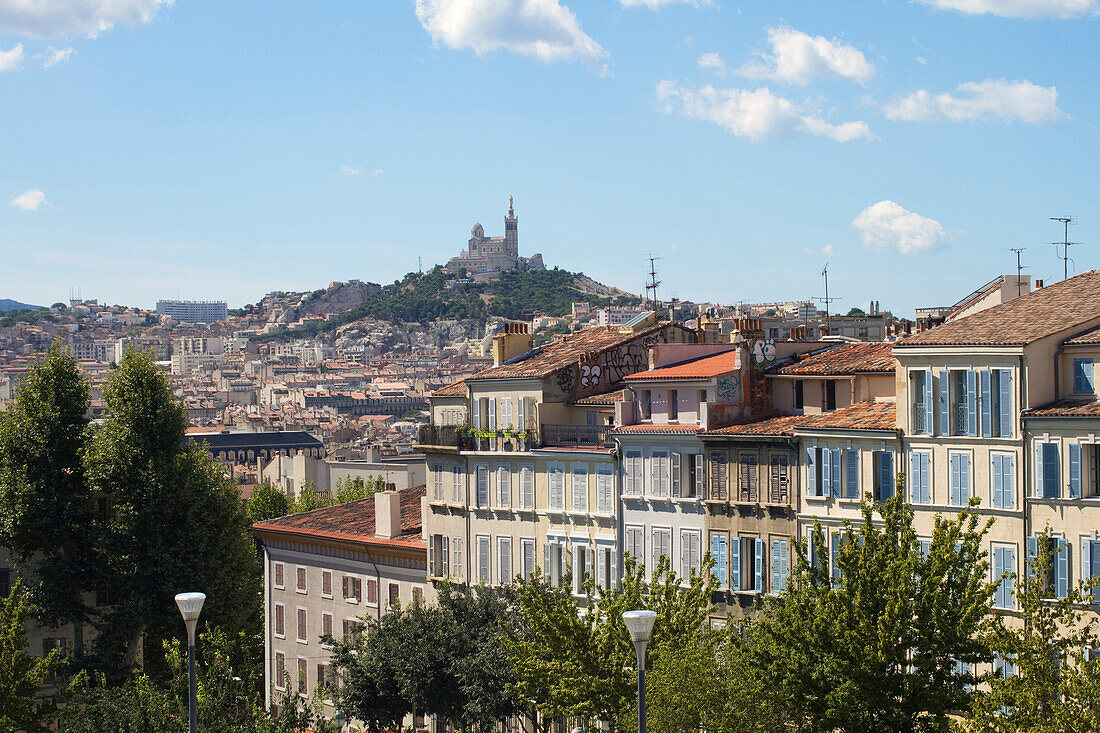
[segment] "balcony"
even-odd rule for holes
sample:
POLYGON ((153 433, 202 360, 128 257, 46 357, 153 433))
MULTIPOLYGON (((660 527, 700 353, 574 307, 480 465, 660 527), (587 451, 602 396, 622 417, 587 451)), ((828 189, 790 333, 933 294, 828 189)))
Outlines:
POLYGON ((610 435, 611 426, 569 425, 546 424, 542 426, 541 446, 567 447, 574 446, 599 446, 610 447, 612 443, 610 435))
POLYGON ((541 432, 508 433, 504 431, 476 431, 464 426, 444 426, 422 425, 419 430, 418 444, 425 446, 448 447, 464 451, 480 450, 487 451, 521 452, 540 447, 612 446, 609 426, 567 425, 546 424, 541 426, 541 432))

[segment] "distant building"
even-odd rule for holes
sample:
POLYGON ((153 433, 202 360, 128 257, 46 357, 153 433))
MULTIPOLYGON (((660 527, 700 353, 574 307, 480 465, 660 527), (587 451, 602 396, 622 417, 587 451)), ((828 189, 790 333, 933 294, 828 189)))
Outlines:
POLYGON ((484 229, 478 222, 473 226, 467 249, 462 251, 460 255, 449 260, 445 268, 449 273, 458 273, 463 270, 477 279, 488 279, 498 276, 501 271, 517 270, 522 271, 546 269, 541 254, 535 254, 530 257, 520 257, 518 251, 518 219, 515 214, 510 196, 508 213, 505 219, 505 235, 501 237, 486 237, 484 229))
POLYGON ((596 326, 619 326, 627 323, 640 315, 649 311, 643 307, 610 306, 593 311, 596 326))
POLYGON ((157 302, 156 311, 157 315, 171 317, 181 322, 192 323, 211 323, 227 320, 227 302, 218 301, 161 300, 157 302))
MULTIPOLYGON (((923 331, 951 320, 973 314, 994 306, 1004 303, 1031 292, 1031 276, 1001 275, 980 287, 949 307, 932 307, 916 308, 915 319, 918 331, 923 331)), ((1041 287, 1041 281, 1037 281, 1036 287, 1041 287)))

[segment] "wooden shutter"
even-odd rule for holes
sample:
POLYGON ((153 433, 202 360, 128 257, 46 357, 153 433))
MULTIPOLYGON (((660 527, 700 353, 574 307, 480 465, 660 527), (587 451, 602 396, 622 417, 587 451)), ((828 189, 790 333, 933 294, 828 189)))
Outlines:
POLYGON ((981 435, 984 437, 992 437, 992 432, 991 422, 992 420, 992 402, 991 373, 988 369, 980 371, 981 393, 980 399, 981 417, 981 435))
POLYGON ((839 498, 841 494, 841 475, 843 467, 841 461, 841 451, 838 447, 831 450, 830 474, 831 494, 834 498, 839 498))
MULTIPOLYGON (((935 431, 937 435, 946 436, 951 434, 950 395, 950 384, 949 371, 945 369, 939 371, 939 429, 935 431)), ((928 434, 932 434, 931 429, 928 434)))
POLYGON ((1069 455, 1069 490, 1070 498, 1081 498, 1081 447, 1079 443, 1072 443, 1068 445, 1069 455))
POLYGON ((859 499, 858 451, 854 449, 847 449, 845 457, 846 461, 845 492, 846 499, 859 499))
POLYGON ((754 590, 759 593, 762 593, 764 589, 764 560, 765 554, 763 538, 756 538, 754 541, 754 590))
POLYGON ((808 494, 811 496, 818 496, 816 465, 816 448, 810 446, 807 450, 807 458, 806 462, 807 468, 807 482, 808 494))
POLYGON ((727 548, 728 540, 725 535, 717 534, 711 535, 711 554, 714 561, 713 572, 717 579, 717 584, 718 588, 727 588, 727 569, 726 565, 727 559, 727 548))
POLYGON ((437 554, 439 550, 438 543, 439 535, 429 535, 428 560, 429 558, 429 577, 439 577, 439 573, 437 571, 437 554))
POLYGON ((1012 387, 1011 370, 1004 369, 999 371, 999 392, 1000 394, 998 402, 999 412, 999 426, 998 437, 1010 437, 1012 434, 1012 387))
POLYGON ((1061 538, 1055 539, 1056 559, 1056 587, 1055 589, 1057 598, 1064 598, 1068 595, 1069 583, 1068 571, 1069 563, 1069 549, 1068 542, 1061 538))
POLYGON ((742 590, 741 561, 741 538, 737 537, 731 537, 729 548, 730 562, 730 584, 729 586, 731 590, 742 590))
POLYGON ((683 481, 682 468, 682 455, 678 452, 671 453, 671 496, 678 498, 682 496, 682 485, 683 481))

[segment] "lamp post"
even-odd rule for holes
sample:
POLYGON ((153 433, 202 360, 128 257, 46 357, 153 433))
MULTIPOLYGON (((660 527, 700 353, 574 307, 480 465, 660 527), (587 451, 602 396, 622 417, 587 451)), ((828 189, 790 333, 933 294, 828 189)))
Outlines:
POLYGON ((187 628, 188 640, 189 698, 189 733, 197 733, 197 686, 195 666, 195 634, 197 623, 206 595, 200 592, 178 593, 175 599, 187 628))
POLYGON ((336 710, 332 720, 340 733, 344 732, 344 727, 347 721, 347 718, 343 710, 336 710))
POLYGON ((645 652, 656 617, 656 612, 648 610, 633 610, 621 614, 635 648, 638 668, 638 733, 646 733, 645 669, 645 652))

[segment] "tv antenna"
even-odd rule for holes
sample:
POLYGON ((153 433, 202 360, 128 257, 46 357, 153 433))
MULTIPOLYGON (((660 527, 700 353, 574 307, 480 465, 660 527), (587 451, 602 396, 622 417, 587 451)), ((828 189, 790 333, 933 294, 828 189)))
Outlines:
POLYGON ((662 258, 651 255, 647 256, 650 262, 649 281, 645 286, 646 296, 647 303, 651 304, 652 309, 656 311, 658 302, 656 295, 658 286, 662 283, 656 279, 657 275, 655 267, 655 262, 662 258))
POLYGON ((1064 267, 1064 279, 1068 279, 1068 262, 1072 259, 1068 257, 1068 250, 1069 246, 1081 245, 1081 242, 1068 242, 1068 228, 1071 224, 1075 225, 1077 222, 1077 217, 1073 216, 1067 217, 1051 217, 1049 220, 1063 222, 1064 230, 1064 241, 1050 243, 1055 246, 1056 252, 1059 245, 1063 247, 1062 254, 1058 258, 1063 259, 1064 267))
POLYGON ((824 279, 825 297, 815 297, 814 300, 824 303, 826 320, 826 335, 831 335, 830 320, 830 311, 829 307, 831 302, 842 299, 837 297, 830 298, 828 292, 828 263, 826 263, 821 273, 824 279))
POLYGON ((1024 269, 1028 266, 1022 266, 1021 261, 1021 253, 1027 248, 1010 248, 1010 250, 1016 254, 1017 262, 1017 298, 1022 294, 1022 269, 1024 269))

